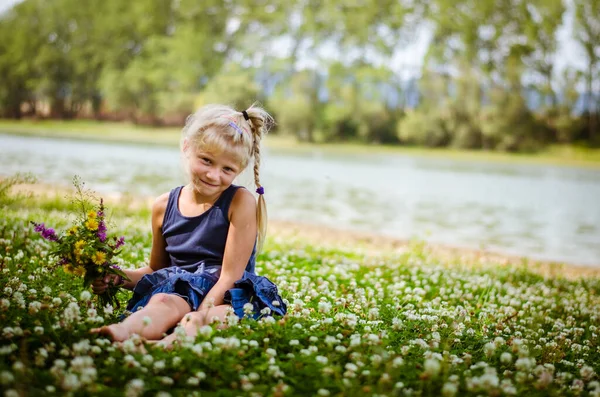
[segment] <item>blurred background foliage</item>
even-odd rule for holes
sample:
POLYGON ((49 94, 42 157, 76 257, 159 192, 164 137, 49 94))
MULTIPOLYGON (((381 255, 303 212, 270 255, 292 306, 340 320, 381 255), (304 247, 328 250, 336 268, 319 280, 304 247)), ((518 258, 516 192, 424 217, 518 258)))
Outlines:
POLYGON ((347 141, 513 151, 534 151, 550 143, 600 144, 600 1, 576 0, 566 5, 562 0, 429 0, 425 1, 369 0, 102 0, 24 0, 0 15, 0 116, 7 118, 92 118, 102 120, 126 120, 149 125, 181 125, 189 113, 202 104, 214 102, 229 103, 241 110, 257 99, 273 113, 278 123, 275 133, 295 135, 300 141, 319 142, 347 141), (414 42, 421 26, 427 26, 434 32, 418 77, 403 78, 390 67, 394 53, 414 42), (585 55, 585 68, 556 70, 558 35, 569 5, 573 13, 573 36, 585 55))

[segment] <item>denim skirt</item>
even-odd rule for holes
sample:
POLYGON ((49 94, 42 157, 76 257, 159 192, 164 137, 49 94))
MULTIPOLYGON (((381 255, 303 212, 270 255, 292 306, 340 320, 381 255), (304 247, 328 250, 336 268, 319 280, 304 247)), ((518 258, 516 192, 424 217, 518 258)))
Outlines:
MULTIPOLYGON (((196 311, 200 306, 205 296, 216 283, 220 277, 221 266, 214 266, 210 267, 201 267, 195 272, 191 272, 175 267, 168 267, 143 276, 133 290, 133 296, 128 303, 127 311, 134 312, 142 308, 148 303, 152 296, 160 293, 173 294, 181 297, 189 304, 192 311, 196 311)), ((267 315, 275 315, 284 316, 287 311, 287 306, 279 294, 276 285, 267 278, 245 271, 241 279, 234 283, 234 287, 225 293, 224 302, 232 306, 236 315, 241 318, 248 317, 258 319, 267 315), (244 314, 244 305, 248 303, 252 304, 252 314, 244 314)))

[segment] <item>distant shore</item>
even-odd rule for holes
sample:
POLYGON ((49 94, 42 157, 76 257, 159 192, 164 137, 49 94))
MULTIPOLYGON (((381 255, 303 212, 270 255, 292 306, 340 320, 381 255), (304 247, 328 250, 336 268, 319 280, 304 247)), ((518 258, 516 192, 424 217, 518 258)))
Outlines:
MULTIPOLYGON (((522 154, 474 150, 460 150, 448 148, 436 148, 410 147, 394 145, 373 145, 353 143, 331 143, 321 144, 299 143, 289 134, 273 134, 265 138, 265 144, 268 148, 298 152, 312 152, 321 150, 333 153, 362 154, 379 154, 441 158, 464 161, 507 162, 529 164, 545 164, 549 165, 600 168, 600 149, 583 148, 572 145, 553 145, 538 153, 522 154)), ((124 122, 102 122, 90 120, 63 121, 57 120, 27 120, 21 121, 0 119, 0 134, 68 139, 94 140, 95 141, 174 146, 179 145, 180 128, 140 126, 124 122)))
MULTIPOLYGON (((353 251, 376 257, 397 256, 409 251, 419 249, 439 260, 441 265, 448 267, 482 268, 505 267, 527 270, 545 277, 564 277, 570 279, 593 277, 600 277, 600 262, 594 266, 569 264, 539 260, 484 250, 450 246, 419 241, 410 241, 371 233, 354 231, 319 225, 273 219, 269 219, 268 228, 268 237, 290 241, 295 241, 321 248, 353 251)), ((14 191, 31 193, 35 197, 46 198, 63 197, 69 189, 65 187, 38 183, 14 186, 14 191)), ((133 211, 151 208, 154 197, 124 197, 118 193, 112 194, 103 194, 103 198, 109 203, 123 204, 133 211)))

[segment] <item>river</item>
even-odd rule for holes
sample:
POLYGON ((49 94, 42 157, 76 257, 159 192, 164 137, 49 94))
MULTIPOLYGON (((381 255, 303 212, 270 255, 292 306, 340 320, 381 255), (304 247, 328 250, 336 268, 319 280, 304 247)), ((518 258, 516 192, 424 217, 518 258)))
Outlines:
MULTIPOLYGON (((600 266, 600 171, 595 169, 426 158, 396 154, 343 154, 317 150, 310 152, 266 150, 262 157, 261 182, 265 186, 269 215, 273 219, 321 224, 343 229, 371 232, 403 239, 413 238, 460 247, 488 249, 508 254, 581 265, 600 266)), ((126 192, 138 195, 157 195, 185 181, 177 148, 5 135, 0 135, 0 175, 12 175, 17 172, 32 172, 41 182, 68 185, 75 174, 81 176, 88 186, 99 192, 126 192)))

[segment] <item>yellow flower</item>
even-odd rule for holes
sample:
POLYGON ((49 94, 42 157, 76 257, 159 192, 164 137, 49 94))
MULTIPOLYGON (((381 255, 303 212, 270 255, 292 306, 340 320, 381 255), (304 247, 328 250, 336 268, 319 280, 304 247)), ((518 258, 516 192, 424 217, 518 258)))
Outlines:
POLYGON ((97 213, 95 211, 91 210, 90 210, 87 215, 89 220, 94 219, 97 217, 97 213))
POLYGON ((78 227, 77 226, 73 226, 73 227, 69 229, 67 233, 70 235, 72 235, 76 234, 76 233, 78 229, 78 227))
POLYGON ((98 222, 94 219, 88 219, 85 223, 85 225, 88 229, 93 231, 98 229, 98 222))
POLYGON ((78 266, 73 270, 73 274, 77 275, 78 276, 84 276, 86 272, 86 269, 82 266, 78 266))
POLYGON ((92 256, 92 260, 95 264, 100 265, 101 265, 105 262, 106 258, 106 254, 104 252, 98 251, 93 254, 92 256))
POLYGON ((69 274, 73 274, 74 273, 74 269, 72 265, 70 263, 66 263, 68 264, 63 265, 64 271, 69 274))
POLYGON ((85 245, 85 241, 84 240, 80 240, 75 243, 75 249, 76 253, 78 251, 80 252, 85 245))

